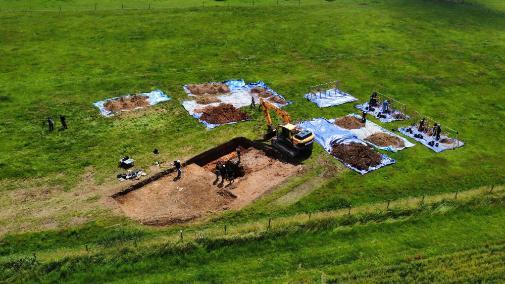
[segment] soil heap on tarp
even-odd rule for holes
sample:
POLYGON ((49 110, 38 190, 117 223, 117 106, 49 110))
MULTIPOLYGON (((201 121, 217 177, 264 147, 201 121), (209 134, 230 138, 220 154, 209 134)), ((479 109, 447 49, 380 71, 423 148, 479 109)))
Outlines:
POLYGON ((203 95, 195 98, 195 100, 198 104, 202 104, 205 105, 213 103, 218 103, 222 101, 218 98, 214 96, 208 95, 203 95))
POLYGON ((352 116, 344 116, 346 117, 339 118, 335 120, 335 124, 340 127, 347 129, 358 129, 364 127, 365 125, 359 118, 352 116))
POLYGON ((383 132, 379 132, 369 136, 364 140, 366 140, 374 144, 375 145, 382 147, 386 147, 391 146, 398 148, 403 148, 405 145, 403 140, 398 137, 397 137, 383 132))
POLYGON ((205 107, 202 111, 202 116, 199 118, 202 120, 212 124, 224 124, 232 122, 244 121, 249 119, 249 116, 244 112, 230 104, 221 104, 217 106, 211 106, 205 107))
POLYGON ((191 84, 187 85, 187 89, 194 95, 200 95, 209 94, 213 95, 218 94, 225 94, 230 92, 229 88, 226 84, 222 83, 206 83, 202 84, 191 84))
POLYGON ((336 144, 332 146, 332 155, 336 157, 345 163, 350 165, 355 168, 359 170, 367 170, 371 167, 378 166, 381 162, 382 158, 380 154, 376 152, 371 148, 369 146, 358 143, 350 143, 348 144, 336 144))
POLYGON ((260 87, 255 87, 251 89, 251 93, 256 94, 260 97, 263 98, 267 98, 272 96, 273 94, 269 91, 264 88, 260 87))
POLYGON ((133 95, 129 96, 126 96, 115 99, 110 100, 105 103, 104 106, 106 110, 113 112, 117 112, 123 110, 129 110, 134 109, 140 107, 144 107, 149 105, 148 99, 146 96, 140 95, 133 95))

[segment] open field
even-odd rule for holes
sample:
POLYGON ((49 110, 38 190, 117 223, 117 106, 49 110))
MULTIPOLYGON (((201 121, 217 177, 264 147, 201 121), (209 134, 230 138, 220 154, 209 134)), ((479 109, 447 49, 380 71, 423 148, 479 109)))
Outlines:
MULTIPOLYGON (((95 6, 95 1, 0 0, 0 179, 0 265, 8 265, 10 259, 30 257, 32 252, 53 254, 30 274, 0 275, 19 281, 41 276, 48 266, 56 269, 41 280, 65 279, 86 282, 110 280, 178 281, 247 281, 253 277, 267 281, 336 280, 371 280, 374 275, 395 280, 405 272, 409 280, 435 279, 446 281, 457 275, 444 274, 432 279, 443 263, 453 264, 462 280, 503 280, 503 201, 479 202, 454 207, 449 213, 418 212, 406 219, 362 225, 356 224, 344 229, 333 227, 264 237, 269 241, 247 240, 201 247, 190 240, 184 257, 173 257, 179 249, 165 251, 152 241, 165 234, 176 237, 179 230, 211 229, 262 222, 271 218, 291 218, 351 207, 365 207, 393 200, 427 197, 505 184, 505 96, 505 2, 494 0, 449 1, 359 0, 326 1, 314 0, 200 1, 102 1, 95 6), (304 170, 282 182, 276 189, 241 210, 219 211, 187 224, 160 228, 147 227, 127 218, 110 195, 129 184, 116 181, 118 159, 126 154, 135 158, 137 164, 151 176, 175 159, 184 160, 240 135, 255 140, 263 134, 265 127, 261 112, 246 110, 253 120, 208 130, 186 112, 180 103, 187 98, 182 85, 232 79, 261 80, 294 104, 284 107, 295 120, 319 117, 334 118, 358 111, 351 104, 321 109, 302 98, 310 86, 333 80, 340 80, 340 88, 365 102, 373 89, 406 103, 408 111, 418 111, 457 131, 465 147, 436 154, 418 143, 415 147, 388 155, 398 162, 363 176, 347 169, 316 145, 312 157, 304 162, 304 170), (105 119, 92 104, 102 99, 157 89, 164 91, 172 100, 144 109, 105 119), (123 255, 119 247, 91 256, 67 250, 95 244, 104 245, 125 238, 145 242, 146 250, 138 253, 130 246, 123 255), (56 119, 59 114, 66 114, 69 130, 47 133, 44 122, 48 115, 56 119), (491 258, 493 268, 480 276, 476 273, 485 265, 473 258, 473 254, 491 258), (152 166, 155 159, 165 161, 161 168, 152 166), (176 274, 167 275, 177 267, 185 268, 176 274), (424 274, 417 274, 411 267, 421 267, 424 274), (157 158, 151 153, 154 148, 161 150, 157 158), (106 278, 118 270, 117 279, 106 278), (37 243, 41 237, 47 244, 37 243)), ((406 125, 401 122, 384 124, 371 120, 389 129, 406 125)))

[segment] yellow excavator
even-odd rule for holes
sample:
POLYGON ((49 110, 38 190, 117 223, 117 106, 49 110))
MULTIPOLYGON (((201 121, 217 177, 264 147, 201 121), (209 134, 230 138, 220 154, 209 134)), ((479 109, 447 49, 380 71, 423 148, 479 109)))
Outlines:
POLYGON ((313 146, 314 135, 310 130, 302 129, 291 123, 291 119, 288 113, 282 110, 278 107, 260 98, 260 104, 264 113, 268 129, 265 139, 272 139, 272 146, 284 154, 293 159, 298 159, 305 158, 311 155, 313 146), (270 110, 274 110, 277 115, 282 119, 283 123, 275 128, 272 125, 272 119, 270 115, 270 110))

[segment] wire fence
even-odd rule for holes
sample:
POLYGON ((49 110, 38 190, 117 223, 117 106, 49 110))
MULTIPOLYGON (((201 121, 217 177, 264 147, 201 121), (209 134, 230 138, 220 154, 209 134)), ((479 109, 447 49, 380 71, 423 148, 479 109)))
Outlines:
POLYGON ((23 1, 0 5, 0 12, 54 12, 58 13, 67 12, 85 12, 100 11, 157 10, 185 9, 192 8, 238 8, 261 7, 300 7, 305 6, 326 4, 331 5, 337 1, 325 0, 245 0, 241 1, 211 0, 187 0, 185 1, 158 1, 154 2, 134 1, 121 1, 116 2, 112 1, 91 2, 80 4, 55 4, 49 3, 39 4, 23 1))

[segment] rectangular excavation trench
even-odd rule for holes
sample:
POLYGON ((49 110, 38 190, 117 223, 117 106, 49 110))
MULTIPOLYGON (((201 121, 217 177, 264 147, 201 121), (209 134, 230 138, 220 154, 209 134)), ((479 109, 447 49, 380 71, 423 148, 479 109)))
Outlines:
POLYGON ((263 144, 257 143, 242 137, 238 137, 198 155, 184 162, 182 179, 174 181, 176 174, 174 169, 169 169, 137 183, 112 196, 118 203, 123 212, 129 217, 147 225, 166 225, 187 222, 191 220, 217 212, 230 209, 240 209, 267 193, 290 177, 298 173, 302 167, 280 160, 275 152, 263 144), (245 170, 245 175, 236 179, 232 184, 226 181, 222 184, 215 183, 216 177, 214 173, 215 164, 220 160, 236 159, 236 148, 240 149, 241 155, 241 162, 245 170))

